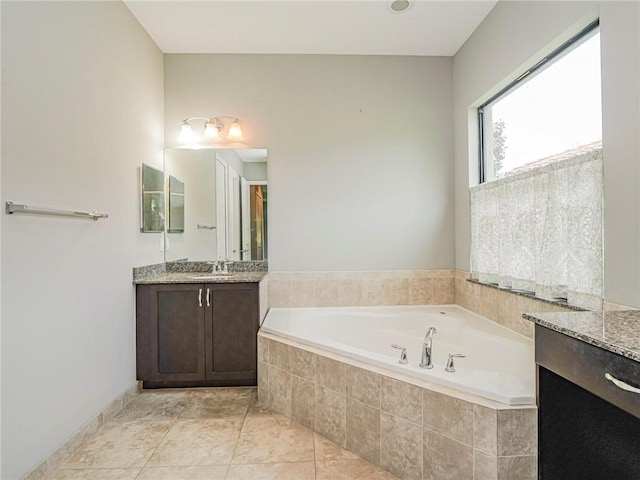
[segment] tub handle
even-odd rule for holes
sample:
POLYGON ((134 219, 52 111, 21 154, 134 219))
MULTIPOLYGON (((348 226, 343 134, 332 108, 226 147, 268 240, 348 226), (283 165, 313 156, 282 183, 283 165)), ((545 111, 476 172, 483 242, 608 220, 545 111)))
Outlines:
POLYGON ((454 358, 464 358, 467 356, 462 354, 456 353, 449 353, 447 364, 445 370, 448 372, 454 372, 456 371, 454 365, 454 358))
POLYGON ((406 347, 401 346, 396 344, 392 344, 391 347, 397 349, 401 349, 400 358, 398 362, 398 363, 403 364, 408 364, 408 362, 406 352, 406 347))

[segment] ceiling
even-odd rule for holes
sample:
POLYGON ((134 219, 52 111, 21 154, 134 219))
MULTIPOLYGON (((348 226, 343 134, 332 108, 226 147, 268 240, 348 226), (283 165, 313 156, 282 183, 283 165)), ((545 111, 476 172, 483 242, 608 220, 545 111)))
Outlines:
POLYGON ((209 0, 201 1, 123 0, 126 5, 164 53, 301 54, 411 55, 428 56, 453 56, 494 6, 498 0, 446 1, 413 0, 409 8, 401 13, 393 13, 390 6, 392 0, 297 0, 281 1, 209 0))

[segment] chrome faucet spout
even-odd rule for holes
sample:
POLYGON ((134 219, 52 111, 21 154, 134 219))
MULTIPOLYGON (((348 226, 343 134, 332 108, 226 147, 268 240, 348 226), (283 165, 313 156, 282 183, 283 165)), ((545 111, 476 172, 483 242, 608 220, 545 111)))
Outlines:
POLYGON ((435 327, 430 327, 425 335, 423 343, 421 363, 418 365, 422 368, 430 369, 433 368, 432 354, 432 350, 433 334, 438 332, 435 327))

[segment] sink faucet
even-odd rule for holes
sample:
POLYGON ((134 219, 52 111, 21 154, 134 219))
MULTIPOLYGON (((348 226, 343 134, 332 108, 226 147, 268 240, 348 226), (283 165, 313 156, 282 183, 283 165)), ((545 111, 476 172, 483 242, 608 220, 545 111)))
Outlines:
POLYGON ((421 363, 418 365, 422 368, 430 369, 434 367, 432 360, 432 338, 434 333, 438 333, 435 327, 430 327, 427 332, 424 338, 422 352, 422 356, 421 363))
POLYGON ((213 261, 213 266, 212 273, 213 275, 223 273, 225 274, 228 273, 228 269, 227 262, 222 262, 218 260, 213 261))

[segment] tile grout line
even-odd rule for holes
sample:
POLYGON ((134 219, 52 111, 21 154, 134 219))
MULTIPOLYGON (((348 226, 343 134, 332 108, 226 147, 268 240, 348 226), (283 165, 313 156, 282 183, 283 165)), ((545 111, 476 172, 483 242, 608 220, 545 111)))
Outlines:
MULTIPOLYGON (((228 463, 224 478, 227 479, 236 449, 238 445, 240 437, 244 428, 245 423, 248 416, 248 412, 251 404, 251 398, 249 404, 242 419, 242 423, 238 432, 238 436, 237 437, 228 463)), ((257 389, 256 392, 257 395, 257 389)))
POLYGON ((178 415, 174 419, 172 424, 167 430, 165 434, 158 444, 154 449, 150 456, 148 457, 137 476, 135 478, 137 479, 141 475, 143 471, 146 467, 150 460, 157 451, 159 447, 165 439, 176 424, 180 416, 186 408, 187 401, 178 415))

